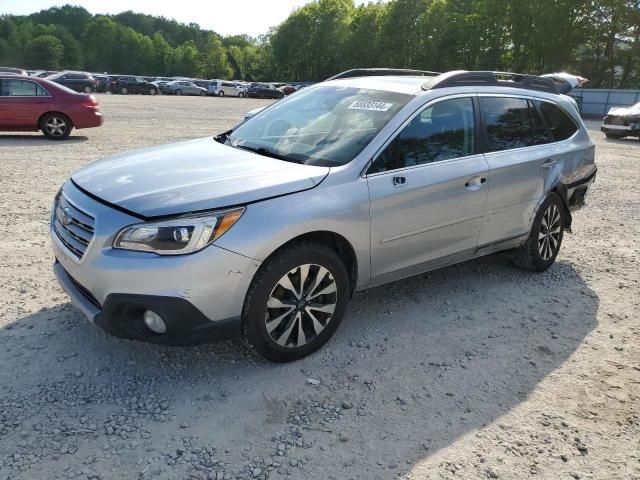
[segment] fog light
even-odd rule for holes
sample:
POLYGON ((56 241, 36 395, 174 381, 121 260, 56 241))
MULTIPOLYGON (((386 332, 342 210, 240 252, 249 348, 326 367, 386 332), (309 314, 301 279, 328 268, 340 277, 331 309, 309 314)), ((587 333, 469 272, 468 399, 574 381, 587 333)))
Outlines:
POLYGON ((146 326, 153 332, 157 334, 162 334, 166 333, 166 327, 165 323, 161 317, 153 311, 149 310, 145 310, 143 314, 143 320, 146 326))

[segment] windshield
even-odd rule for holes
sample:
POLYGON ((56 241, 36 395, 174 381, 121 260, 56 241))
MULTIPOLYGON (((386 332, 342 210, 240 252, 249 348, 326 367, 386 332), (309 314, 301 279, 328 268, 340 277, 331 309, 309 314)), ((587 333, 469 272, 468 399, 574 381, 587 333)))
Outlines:
POLYGON ((309 165, 338 166, 346 164, 361 152, 364 148, 413 96, 392 92, 336 86, 319 86, 304 90, 282 100, 256 115, 233 131, 227 140, 228 144, 267 155, 309 165))

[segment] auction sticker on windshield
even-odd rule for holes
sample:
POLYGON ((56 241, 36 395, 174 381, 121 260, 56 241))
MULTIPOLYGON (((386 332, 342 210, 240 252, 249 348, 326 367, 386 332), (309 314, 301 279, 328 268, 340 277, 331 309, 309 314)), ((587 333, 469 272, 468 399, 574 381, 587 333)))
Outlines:
POLYGON ((381 112, 385 112, 394 105, 390 103, 371 101, 354 101, 347 109, 354 110, 377 111, 381 112))

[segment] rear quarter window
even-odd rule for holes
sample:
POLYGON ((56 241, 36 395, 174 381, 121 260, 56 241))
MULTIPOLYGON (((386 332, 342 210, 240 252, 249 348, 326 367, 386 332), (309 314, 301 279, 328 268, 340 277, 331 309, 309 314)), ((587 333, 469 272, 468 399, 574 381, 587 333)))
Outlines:
POLYGON ((565 140, 573 136, 578 129, 578 127, 574 121, 570 116, 557 106, 551 103, 539 101, 538 103, 541 111, 547 122, 555 141, 560 141, 565 140))

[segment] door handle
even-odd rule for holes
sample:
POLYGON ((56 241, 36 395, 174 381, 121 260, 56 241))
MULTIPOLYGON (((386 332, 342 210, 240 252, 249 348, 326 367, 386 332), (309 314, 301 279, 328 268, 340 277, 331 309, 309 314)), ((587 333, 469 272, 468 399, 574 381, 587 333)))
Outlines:
POLYGON ((402 176, 396 176, 392 177, 392 182, 395 188, 396 187, 401 187, 406 185, 407 184, 406 177, 402 176))
POLYGON ((551 159, 547 159, 542 165, 542 167, 544 170, 548 170, 552 168, 557 162, 557 161, 551 159))
POLYGON ((474 191, 480 189, 485 182, 486 184, 487 178, 479 176, 474 176, 469 179, 465 184, 465 188, 471 191, 474 191))

